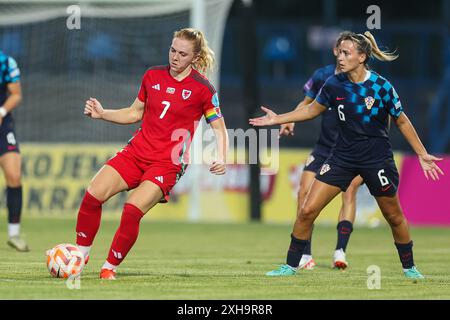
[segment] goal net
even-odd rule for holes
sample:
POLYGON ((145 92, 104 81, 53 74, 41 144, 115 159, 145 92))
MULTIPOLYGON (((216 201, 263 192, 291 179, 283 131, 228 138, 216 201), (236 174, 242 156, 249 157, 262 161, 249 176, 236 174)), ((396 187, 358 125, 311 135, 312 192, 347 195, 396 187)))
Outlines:
MULTIPOLYGON (((23 144, 24 170, 24 198, 24 211, 69 211, 76 207, 82 189, 107 157, 124 145, 139 125, 120 126, 102 121, 91 121, 82 115, 86 98, 96 97, 107 107, 116 108, 128 106, 137 96, 142 76, 147 68, 154 65, 167 64, 169 48, 174 30, 186 27, 194 27, 203 31, 216 56, 217 64, 215 69, 208 77, 218 90, 221 51, 224 28, 232 0, 154 0, 116 1, 110 0, 72 1, 50 0, 42 1, 0 0, 0 50, 16 59, 22 72, 23 102, 14 112, 18 139, 23 144), (75 180, 80 182, 78 186, 73 185, 75 180), (46 188, 53 190, 46 195, 46 188)), ((198 219, 202 212, 199 181, 203 174, 192 165, 192 177, 186 177, 189 188, 184 187, 181 193, 190 195, 191 200, 186 200, 183 209, 191 219, 198 219)))

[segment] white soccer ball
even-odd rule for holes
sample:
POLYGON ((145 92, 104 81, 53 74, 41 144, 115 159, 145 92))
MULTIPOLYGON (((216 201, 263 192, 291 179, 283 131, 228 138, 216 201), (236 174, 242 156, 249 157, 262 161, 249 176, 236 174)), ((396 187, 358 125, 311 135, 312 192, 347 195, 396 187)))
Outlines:
POLYGON ((62 278, 77 277, 81 272, 85 264, 84 255, 76 245, 68 244, 59 244, 54 247, 46 252, 47 258, 47 266, 48 270, 52 276, 58 278, 62 278))

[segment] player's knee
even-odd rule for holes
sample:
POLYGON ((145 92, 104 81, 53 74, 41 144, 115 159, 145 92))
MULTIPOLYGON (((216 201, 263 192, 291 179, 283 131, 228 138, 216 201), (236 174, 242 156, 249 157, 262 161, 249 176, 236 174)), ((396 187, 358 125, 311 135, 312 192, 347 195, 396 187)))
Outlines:
POLYGON ((90 184, 87 189, 87 193, 88 192, 95 198, 101 202, 105 202, 109 198, 109 194, 107 188, 99 186, 95 184, 90 184))
POLYGON ((299 219, 302 220, 309 220, 307 221, 313 220, 316 215, 317 211, 317 209, 310 205, 306 203, 301 207, 300 215, 299 213, 299 219))
POLYGON ((397 227, 401 225, 404 221, 404 215, 399 212, 383 212, 384 217, 391 227, 397 227))

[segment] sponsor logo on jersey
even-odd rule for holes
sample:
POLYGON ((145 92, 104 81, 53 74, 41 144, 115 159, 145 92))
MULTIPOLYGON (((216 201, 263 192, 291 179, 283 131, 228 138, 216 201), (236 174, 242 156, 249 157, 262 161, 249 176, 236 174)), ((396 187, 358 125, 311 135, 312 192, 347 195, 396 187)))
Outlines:
POLYGON ((339 101, 345 100, 345 97, 336 97, 336 100, 339 101))
POLYGON ((156 177, 154 178, 162 183, 165 182, 163 180, 163 176, 158 176, 156 177))
POLYGON ((182 98, 185 100, 187 100, 191 95, 192 91, 184 89, 183 88, 182 94, 182 98))
POLYGON ((395 104, 395 108, 398 109, 402 108, 401 107, 401 102, 399 101, 395 104))
POLYGON ((157 85, 153 85, 152 88, 156 90, 160 91, 160 84, 155 84, 157 85))
POLYGON ((166 93, 173 94, 175 93, 175 88, 169 87, 166 89, 166 93))
POLYGON ((365 103, 368 110, 370 110, 372 107, 375 101, 376 100, 372 97, 370 96, 365 98, 365 103))
POLYGON ((315 158, 311 153, 307 159, 306 164, 305 162, 306 166, 309 166, 313 161, 314 163, 315 158))
POLYGON ((329 164, 325 164, 321 167, 320 174, 321 175, 322 175, 329 171, 331 168, 329 164))

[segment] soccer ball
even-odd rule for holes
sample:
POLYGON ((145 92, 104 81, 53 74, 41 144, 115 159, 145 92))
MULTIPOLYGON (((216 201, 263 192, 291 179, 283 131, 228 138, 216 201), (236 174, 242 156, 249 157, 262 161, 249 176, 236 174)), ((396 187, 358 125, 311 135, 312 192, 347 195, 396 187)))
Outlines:
POLYGON ((77 277, 81 272, 83 268, 85 263, 83 254, 77 246, 70 244, 60 244, 46 252, 47 258, 47 266, 48 270, 53 277, 60 278, 77 277))

